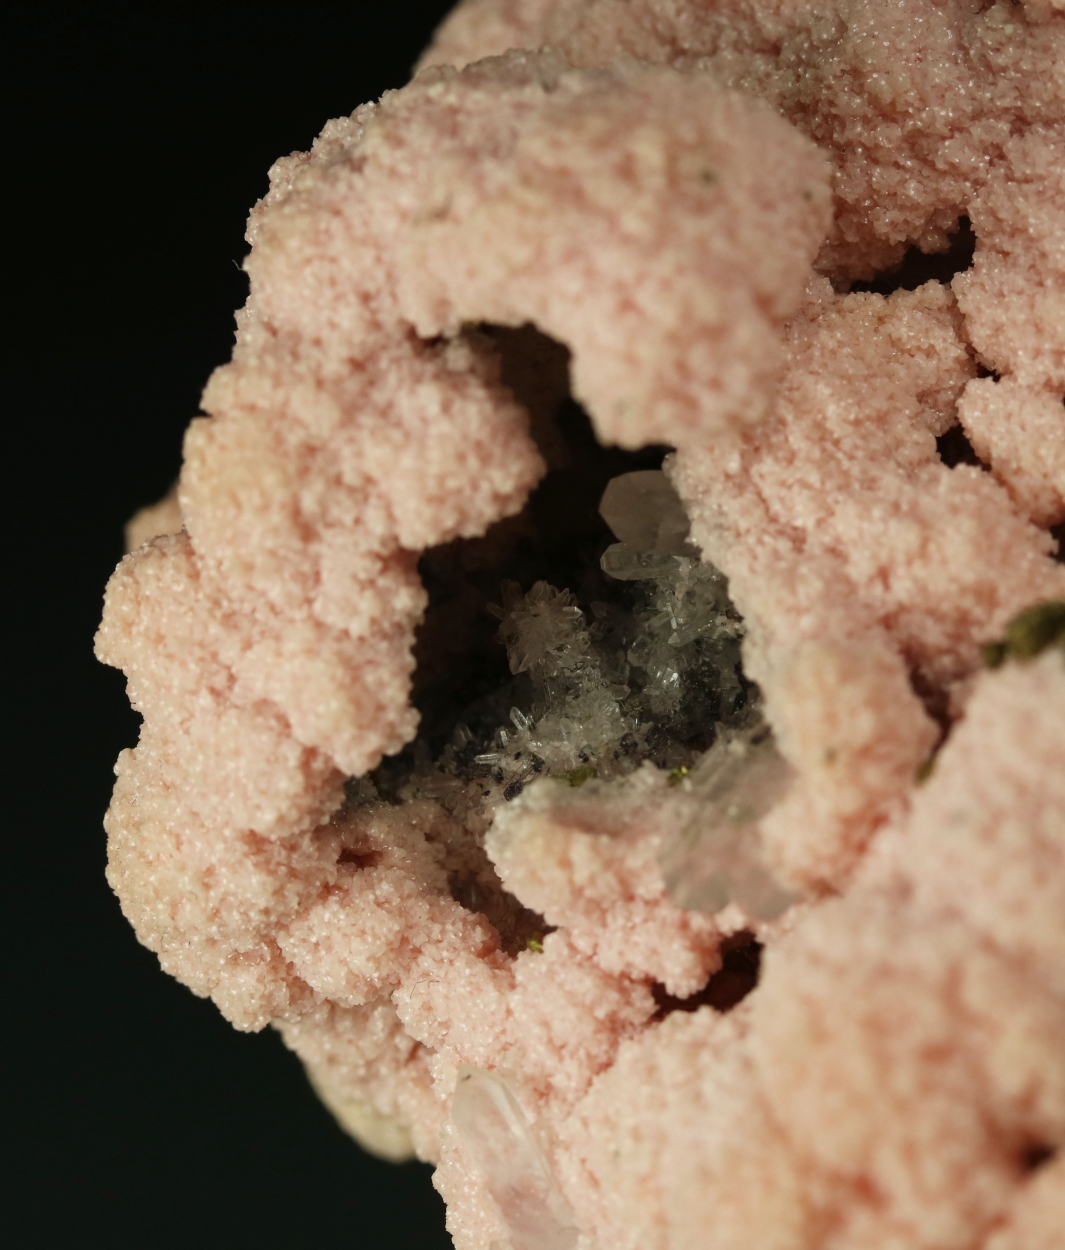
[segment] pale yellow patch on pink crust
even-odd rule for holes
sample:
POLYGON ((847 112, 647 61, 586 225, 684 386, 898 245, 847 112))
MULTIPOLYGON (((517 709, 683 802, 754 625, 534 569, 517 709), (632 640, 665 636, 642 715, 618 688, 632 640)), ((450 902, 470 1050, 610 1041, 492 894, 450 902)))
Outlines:
POLYGON ((458 1250, 486 1250, 510 1235, 448 1114, 462 1064, 505 1079, 583 1233, 582 1246, 787 1250, 1050 1250, 1065 1220, 1065 1123, 1065 671, 1059 650, 979 676, 980 649, 1029 603, 1065 594, 1048 527, 1065 516, 1065 345, 1061 340, 1065 20, 1053 2, 726 0, 467 0, 445 25, 412 85, 327 126, 311 152, 280 160, 249 225, 251 290, 231 363, 214 374, 187 437, 179 497, 140 517, 108 593, 97 653, 124 670, 144 725, 137 747, 121 755, 109 829, 109 878, 139 936, 169 970, 246 1030, 276 1025, 342 1120, 375 1149, 435 1160, 458 1250), (746 625, 745 661, 797 780, 761 830, 776 868, 811 896, 777 925, 757 928, 767 950, 760 987, 727 1017, 706 1007, 657 1019, 661 993, 692 994, 720 964, 721 923, 674 906, 655 859, 670 802, 536 783, 486 833, 502 883, 555 930, 514 956, 487 916, 455 899, 456 872, 486 872, 484 818, 462 825, 435 801, 344 803, 344 784, 413 737, 411 640, 426 600, 416 572, 419 551, 516 513, 544 467, 489 340, 464 325, 533 322, 571 349, 573 387, 604 440, 678 446, 670 471, 691 512, 693 538, 726 575, 746 625), (964 214, 978 237, 974 267, 954 280, 888 296, 836 293, 899 258, 908 242, 935 251, 964 214), (988 471, 940 462, 935 442, 960 420, 988 471), (915 788, 914 774, 948 729, 930 781, 915 788))

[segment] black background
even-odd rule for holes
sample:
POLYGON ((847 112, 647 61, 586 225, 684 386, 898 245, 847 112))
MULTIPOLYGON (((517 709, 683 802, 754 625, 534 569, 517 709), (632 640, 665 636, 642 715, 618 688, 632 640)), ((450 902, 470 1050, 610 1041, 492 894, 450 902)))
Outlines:
POLYGON ((160 972, 154 956, 138 946, 104 880, 103 818, 116 754, 138 733, 120 674, 95 664, 91 647, 104 585, 121 553, 122 525, 133 511, 164 493, 179 469, 181 437, 211 368, 229 358, 234 310, 245 298, 243 223, 275 157, 308 146, 325 121, 402 82, 449 3, 90 3, 5 5, 3 9, 5 226, 3 236, 5 317, 4 415, 6 796, 2 882, 7 1166, 3 1239, 15 1247, 387 1247, 451 1245, 427 1166, 390 1166, 366 1156, 333 1124, 275 1034, 239 1035, 215 1011, 160 972))

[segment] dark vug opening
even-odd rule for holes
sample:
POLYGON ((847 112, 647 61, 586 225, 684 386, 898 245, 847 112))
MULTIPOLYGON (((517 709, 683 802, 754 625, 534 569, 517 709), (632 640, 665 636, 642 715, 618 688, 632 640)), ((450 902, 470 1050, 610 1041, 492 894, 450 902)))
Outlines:
MULTIPOLYGON (((364 779, 350 783, 350 801, 423 797, 439 802, 455 821, 444 850, 452 897, 491 920, 509 953, 538 948, 549 926, 505 891, 483 848, 483 828, 494 804, 513 801, 530 782, 549 775, 573 787, 593 777, 623 776, 647 759, 662 769, 690 766, 713 742, 720 724, 741 718, 756 692, 740 670, 739 639, 743 631, 720 572, 702 564, 677 531, 649 573, 644 548, 625 547, 598 512, 610 480, 638 471, 659 470, 670 447, 652 446, 633 452, 599 444, 587 415, 569 394, 569 351, 534 328, 482 326, 467 332, 491 343, 500 354, 502 379, 529 412, 531 432, 548 467, 520 514, 493 524, 483 537, 457 540, 424 552, 418 567, 430 600, 424 621, 416 633, 412 699, 422 718, 417 739, 364 779), (600 564, 605 552, 623 550, 609 577, 600 564), (567 708, 588 740, 582 745, 569 726, 567 708)), ((637 493, 632 503, 642 521, 669 512, 658 482, 651 502, 637 493)), ((740 991, 708 990, 723 1003, 740 991)), ((744 957, 728 973, 734 981, 744 957)))
POLYGON ((931 279, 948 285, 955 275, 971 267, 976 245, 976 237, 968 217, 962 217, 946 251, 928 254, 913 246, 907 250, 901 263, 893 269, 877 275, 871 280, 854 282, 849 289, 853 292, 870 292, 887 296, 898 290, 913 291, 931 279))
POLYGON ((1061 563, 1065 563, 1065 521, 1063 521, 1050 528, 1050 534, 1058 544, 1056 556, 1056 560, 1061 563))
POLYGON ((511 705, 524 709, 528 701, 521 676, 511 676, 505 647, 498 637, 499 622, 488 606, 500 603, 503 580, 517 581, 525 592, 540 579, 574 594, 585 613, 593 601, 609 602, 625 596, 628 587, 607 577, 599 566, 600 556, 616 540, 597 510, 609 479, 634 470, 659 469, 670 447, 652 446, 633 452, 599 444, 585 410, 569 395, 569 349, 528 326, 517 329, 487 326, 480 330, 494 341, 501 354, 502 379, 530 413, 532 434, 549 468, 518 516, 495 523, 483 537, 457 540, 424 552, 418 568, 430 600, 425 619, 416 634, 413 701, 422 718, 419 734, 434 759, 444 747, 461 718, 477 739, 505 723, 511 705))
POLYGON ((758 984, 762 946, 750 931, 745 930, 725 938, 721 947, 723 964, 702 989, 685 999, 678 999, 668 994, 663 986, 656 983, 652 990, 658 1009, 654 1018, 661 1019, 675 1011, 692 1012, 703 1006, 709 1006, 722 1013, 728 1012, 746 997, 758 984))
POLYGON ((960 464, 970 465, 984 469, 988 468, 979 458, 972 446, 961 425, 957 424, 936 438, 937 452, 942 463, 950 469, 960 464))
MULTIPOLYGON (((499 608, 505 583, 517 584, 526 593, 539 581, 572 594, 589 627, 604 646, 625 651, 625 621, 646 604, 648 583, 607 577, 599 560, 617 540, 598 511, 603 492, 611 479, 634 471, 659 469, 671 448, 658 444, 634 452, 599 444, 586 413, 568 392, 569 350, 530 326, 514 329, 485 325, 471 332, 489 338, 500 353, 503 379, 530 413, 531 432, 549 468, 519 515, 496 522, 481 538, 460 539, 425 551, 418 568, 430 599, 425 618, 416 633, 412 701, 422 717, 417 740, 383 762, 372 778, 381 796, 392 797, 410 774, 449 752, 449 767, 470 779, 478 775, 477 759, 495 750, 491 742, 501 726, 509 732, 515 708, 520 717, 535 713, 534 692, 528 672, 512 673, 500 631, 499 608), (610 620, 621 622, 617 639, 610 635, 610 620)), ((702 752, 712 744, 718 723, 738 713, 754 689, 739 672, 728 695, 715 687, 714 646, 698 636, 685 662, 681 703, 666 717, 645 716, 638 758, 672 768, 678 745, 688 752, 702 752)), ((509 801, 540 771, 532 754, 520 780, 485 774, 499 785, 507 781, 504 796, 509 801)), ((627 678, 637 699, 649 678, 634 667, 627 678)), ((639 761, 622 736, 617 749, 639 761)))
POLYGON ((1057 1154, 1056 1147, 1038 1143, 1028 1145, 1022 1150, 1020 1158, 1022 1171, 1028 1173, 1036 1171, 1052 1160, 1057 1154))

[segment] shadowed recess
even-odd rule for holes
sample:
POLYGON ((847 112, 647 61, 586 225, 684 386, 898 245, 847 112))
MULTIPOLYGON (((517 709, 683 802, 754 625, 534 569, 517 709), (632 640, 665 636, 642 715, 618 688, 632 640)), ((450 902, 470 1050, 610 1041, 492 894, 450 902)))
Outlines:
POLYGON ((1037 1171, 1055 1158, 1058 1150, 1054 1147, 1040 1143, 1028 1144, 1022 1151, 1020 1158, 1022 1170, 1027 1173, 1037 1171))
POLYGON ((659 983, 652 990, 658 1009, 654 1018, 659 1020, 675 1011, 693 1012, 703 1006, 709 1006, 722 1013, 728 1012, 746 997, 758 985, 762 947, 750 931, 744 930, 723 939, 721 950, 723 960, 722 967, 713 975, 702 989, 685 999, 678 999, 668 994, 659 983))
POLYGON ((949 468, 964 464, 985 469, 989 468, 979 458, 961 425, 957 424, 936 438, 937 452, 942 463, 949 468))
POLYGON ((976 237, 968 217, 961 217, 948 249, 937 253, 925 253, 913 245, 906 252, 901 263, 893 269, 877 275, 871 280, 854 282, 849 289, 853 292, 869 292, 887 296, 899 290, 912 291, 929 281, 937 281, 947 285, 959 273, 971 268, 976 244, 976 237))
POLYGON ((602 572, 599 559, 615 538, 597 509, 609 479, 634 470, 659 469, 670 447, 650 446, 634 452, 599 444, 586 413, 569 394, 569 350, 530 326, 515 329, 487 326, 475 332, 489 336, 500 350, 502 378, 530 414, 531 432, 549 468, 519 515, 499 521, 482 537, 457 540, 425 551, 418 568, 430 599, 425 618, 416 635, 413 701, 422 718, 419 735, 435 758, 449 739, 461 716, 476 737, 505 721, 510 706, 527 704, 526 683, 512 677, 505 647, 498 637, 499 621, 488 609, 500 601, 502 581, 516 581, 525 591, 540 580, 571 591, 585 611, 593 601, 612 601, 625 591, 602 572))

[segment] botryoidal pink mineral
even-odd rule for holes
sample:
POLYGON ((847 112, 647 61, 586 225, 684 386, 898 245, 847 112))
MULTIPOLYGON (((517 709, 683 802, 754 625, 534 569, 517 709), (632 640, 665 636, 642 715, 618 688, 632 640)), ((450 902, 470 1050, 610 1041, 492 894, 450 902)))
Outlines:
POLYGON ((1065 0, 464 0, 443 25, 409 85, 326 125, 311 151, 279 160, 248 225, 250 287, 231 362, 214 373, 187 434, 177 493, 131 521, 128 554, 109 583, 97 654, 126 672, 142 735, 120 758, 109 815, 109 879, 141 941, 240 1029, 277 1028, 338 1120, 370 1151, 432 1161, 457 1250, 1061 1250, 1065 1242, 1065 567, 1056 556, 1065 492, 1065 0), (928 281, 906 279, 915 254, 944 255, 928 281))

